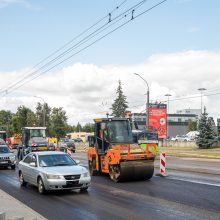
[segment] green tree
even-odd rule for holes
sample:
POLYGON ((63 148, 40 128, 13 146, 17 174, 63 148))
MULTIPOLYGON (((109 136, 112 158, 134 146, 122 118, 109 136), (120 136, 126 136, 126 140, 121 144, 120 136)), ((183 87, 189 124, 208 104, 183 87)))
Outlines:
POLYGON ((126 110, 128 107, 126 99, 126 97, 123 93, 120 79, 119 81, 119 84, 117 88, 116 93, 117 96, 112 105, 112 116, 117 117, 124 117, 126 110))
POLYGON ((8 136, 10 136, 13 132, 12 123, 12 119, 14 114, 10 111, 2 110, 0 112, 0 127, 1 127, 0 129, 8 131, 7 132, 8 136))
POLYGON ((74 131, 78 132, 82 132, 83 130, 81 125, 78 121, 76 128, 76 130, 74 131))
POLYGON ((36 126, 36 124, 37 120, 34 112, 30 109, 24 106, 19 106, 21 107, 18 107, 16 114, 16 118, 14 118, 14 123, 16 120, 16 124, 15 122, 14 126, 16 125, 17 127, 13 129, 16 130, 20 131, 21 128, 27 126, 36 126))
POLYGON ((53 136, 58 138, 63 137, 66 135, 68 127, 67 123, 67 119, 66 112, 61 107, 59 108, 54 107, 52 110, 50 120, 49 132, 49 136, 53 136))
POLYGON ((19 119, 17 115, 15 114, 12 118, 12 134, 17 134, 21 133, 21 130, 19 126, 19 119))
POLYGON ((197 138, 196 143, 199 147, 200 148, 210 148, 212 145, 216 140, 216 134, 214 128, 214 121, 212 117, 208 117, 208 112, 207 114, 206 109, 204 106, 204 113, 202 113, 199 119, 198 124, 198 130, 199 134, 197 138))
POLYGON ((37 125, 40 126, 44 126, 43 123, 44 125, 44 116, 45 118, 45 126, 47 127, 49 126, 50 122, 50 115, 51 109, 48 105, 47 103, 42 104, 38 102, 37 104, 36 111, 37 125), (45 113, 45 117, 44 115, 45 113))
POLYGON ((190 118, 188 121, 188 132, 192 131, 196 131, 197 129, 197 122, 196 121, 192 121, 190 118))
POLYGON ((68 124, 67 127, 67 133, 70 133, 75 131, 75 126, 74 125, 72 126, 68 124))
POLYGON ((94 132, 94 124, 92 123, 88 123, 83 126, 83 130, 84 132, 88 132, 89 133, 94 132))

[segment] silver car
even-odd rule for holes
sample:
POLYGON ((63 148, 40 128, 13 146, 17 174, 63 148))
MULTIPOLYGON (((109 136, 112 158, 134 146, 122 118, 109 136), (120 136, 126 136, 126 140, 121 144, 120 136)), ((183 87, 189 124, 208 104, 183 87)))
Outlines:
POLYGON ((91 178, 87 169, 79 165, 77 161, 73 160, 70 156, 63 152, 55 151, 44 151, 40 152, 36 152, 30 153, 21 161, 20 161, 18 165, 19 169, 19 180, 21 186, 26 186, 27 183, 37 186, 40 194, 42 194, 48 190, 66 190, 79 189, 82 191, 86 191, 91 183, 91 178))
POLYGON ((14 170, 15 168, 16 161, 15 154, 12 153, 7 146, 5 142, 1 139, 0 140, 0 167, 1 167, 5 168, 9 166, 14 170))

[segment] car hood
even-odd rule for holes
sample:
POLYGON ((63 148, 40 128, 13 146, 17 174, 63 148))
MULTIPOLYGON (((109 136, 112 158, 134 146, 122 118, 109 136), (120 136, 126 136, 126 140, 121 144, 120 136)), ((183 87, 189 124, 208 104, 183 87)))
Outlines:
POLYGON ((81 174, 87 172, 87 169, 81 166, 75 165, 73 166, 64 166, 48 167, 41 167, 40 170, 44 173, 48 174, 61 175, 72 175, 81 174))
POLYGON ((11 157, 15 155, 12 153, 0 153, 0 157, 11 157))

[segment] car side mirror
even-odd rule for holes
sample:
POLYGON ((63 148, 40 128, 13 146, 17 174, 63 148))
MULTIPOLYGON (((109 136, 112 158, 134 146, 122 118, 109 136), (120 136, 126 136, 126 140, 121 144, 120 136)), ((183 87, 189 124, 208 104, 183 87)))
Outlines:
POLYGON ((80 164, 80 160, 75 160, 76 164, 79 165, 80 164))
POLYGON ((35 162, 31 162, 29 165, 32 167, 36 167, 37 166, 35 162))

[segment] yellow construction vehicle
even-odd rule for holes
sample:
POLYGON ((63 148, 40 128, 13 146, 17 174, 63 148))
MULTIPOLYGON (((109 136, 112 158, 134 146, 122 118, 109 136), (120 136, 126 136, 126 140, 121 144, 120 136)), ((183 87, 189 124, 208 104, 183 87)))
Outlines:
POLYGON ((116 182, 121 181, 149 179, 153 176, 154 170, 154 160, 156 156, 156 151, 157 143, 141 142, 135 143, 133 137, 130 120, 123 118, 103 118, 99 119, 95 119, 95 127, 94 136, 90 136, 89 139, 88 162, 90 174, 94 175, 98 173, 108 173, 111 179, 116 182))

